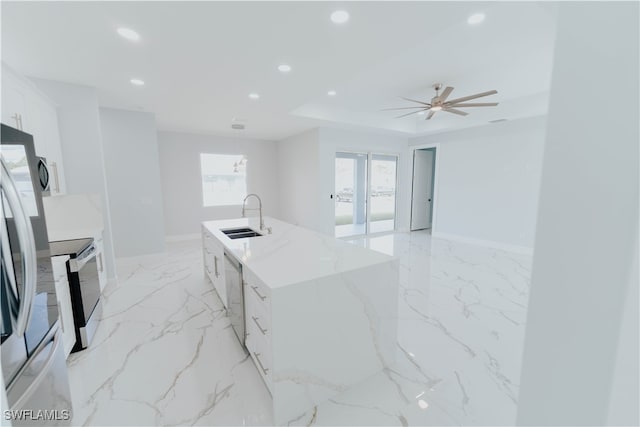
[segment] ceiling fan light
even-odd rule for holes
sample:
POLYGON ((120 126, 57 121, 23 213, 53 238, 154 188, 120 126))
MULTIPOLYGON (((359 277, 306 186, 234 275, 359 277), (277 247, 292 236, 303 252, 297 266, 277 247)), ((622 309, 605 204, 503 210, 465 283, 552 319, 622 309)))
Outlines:
POLYGON ((430 111, 441 111, 442 109, 442 107, 440 106, 432 106, 430 109, 430 111))

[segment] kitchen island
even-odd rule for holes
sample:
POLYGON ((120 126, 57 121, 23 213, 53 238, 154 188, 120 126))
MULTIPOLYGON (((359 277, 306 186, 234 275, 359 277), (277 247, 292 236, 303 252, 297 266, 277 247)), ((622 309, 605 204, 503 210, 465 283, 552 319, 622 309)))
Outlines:
POLYGON ((265 229, 261 231, 259 219, 251 218, 202 222, 205 273, 210 279, 227 310, 241 342, 247 349, 272 396, 275 424, 287 424, 325 400, 346 390, 351 386, 379 372, 392 363, 397 333, 398 262, 395 258, 265 216, 265 229), (231 239, 225 230, 249 228, 262 236, 231 239), (234 322, 239 306, 244 307, 242 318, 244 324, 239 334, 234 322), (234 292, 235 275, 238 268, 241 272, 241 292, 234 292))

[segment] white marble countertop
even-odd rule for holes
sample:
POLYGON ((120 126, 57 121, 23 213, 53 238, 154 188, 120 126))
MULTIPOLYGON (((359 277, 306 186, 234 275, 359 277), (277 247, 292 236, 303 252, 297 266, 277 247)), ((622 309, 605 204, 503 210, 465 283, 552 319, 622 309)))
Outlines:
POLYGON ((272 227, 272 234, 268 234, 267 230, 260 231, 258 218, 253 217, 227 220, 207 221, 202 223, 224 247, 267 285, 273 289, 286 286, 390 261, 393 257, 367 249, 318 233, 268 217, 264 217, 265 227, 272 227), (237 227, 249 227, 264 235, 259 237, 232 240, 219 230, 237 227))

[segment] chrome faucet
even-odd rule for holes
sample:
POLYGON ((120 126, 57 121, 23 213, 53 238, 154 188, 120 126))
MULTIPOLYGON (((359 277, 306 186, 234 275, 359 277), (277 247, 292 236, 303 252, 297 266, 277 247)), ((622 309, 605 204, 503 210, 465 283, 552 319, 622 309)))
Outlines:
POLYGON ((262 203, 260 198, 257 194, 251 193, 253 194, 249 194, 244 198, 242 208, 242 217, 246 217, 246 211, 249 210, 259 210, 260 226, 260 230, 264 230, 265 228, 262 211, 262 203), (247 199, 252 196, 253 196, 258 199, 259 204, 259 208, 257 209, 250 209, 246 208, 246 205, 247 199))

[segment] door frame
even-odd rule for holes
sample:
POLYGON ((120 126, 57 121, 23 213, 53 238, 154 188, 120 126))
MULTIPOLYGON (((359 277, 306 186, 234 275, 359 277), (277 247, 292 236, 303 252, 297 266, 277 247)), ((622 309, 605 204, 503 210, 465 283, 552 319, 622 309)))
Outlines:
POLYGON ((370 151, 368 154, 369 174, 367 183, 369 187, 367 210, 367 235, 375 235, 396 232, 398 227, 398 199, 399 177, 399 173, 400 153, 393 153, 377 151, 370 151), (396 169, 395 178, 394 210, 393 229, 388 231, 382 231, 374 233, 370 233, 370 225, 371 219, 370 215, 371 195, 371 177, 373 157, 375 155, 379 155, 384 156, 395 157, 396 169))
MULTIPOLYGON (((355 154, 363 154, 367 156, 367 164, 366 185, 367 194, 366 199, 366 210, 365 233, 340 237, 341 238, 349 238, 374 235, 378 235, 396 232, 398 229, 398 191, 400 179, 400 173, 399 166, 402 153, 397 151, 377 150, 371 150, 351 149, 343 147, 336 147, 333 157, 334 166, 332 176, 334 183, 332 191, 335 191, 335 161, 338 153, 355 154), (370 186, 371 182, 371 165, 374 155, 394 156, 396 160, 395 189, 396 193, 394 197, 394 225, 393 230, 370 233, 370 216, 371 190, 370 186)), ((335 204, 333 210, 333 217, 332 226, 335 238, 335 204)), ((334 204, 336 196, 334 194, 334 204)), ((411 172, 414 170, 411 167, 411 172)))
POLYGON ((411 185, 411 196, 409 202, 409 212, 410 216, 409 221, 409 232, 411 232, 412 213, 413 197, 413 185, 414 169, 415 165, 414 161, 415 151, 421 149, 435 148, 435 161, 433 187, 433 202, 432 204, 433 212, 431 220, 431 234, 436 233, 437 219, 437 207, 439 199, 438 194, 439 185, 440 147, 441 143, 431 143, 427 144, 422 144, 411 146, 409 152, 412 164, 409 169, 411 185))
MULTIPOLYGON (((365 155, 367 159, 365 179, 365 190, 366 194, 365 199, 365 229, 364 233, 347 236, 342 236, 348 238, 367 235, 369 231, 369 189, 370 157, 370 153, 366 151, 354 150, 344 150, 336 149, 333 155, 333 179, 334 181, 333 190, 335 193, 335 177, 336 173, 335 168, 335 161, 338 157, 339 152, 340 153, 356 155, 365 155)), ((335 204, 337 201, 337 191, 334 197, 333 216, 333 236, 335 237, 335 204)), ((354 187, 354 196, 356 190, 354 187)))

